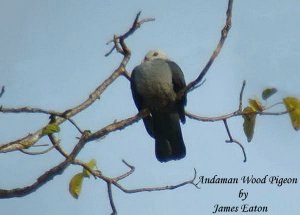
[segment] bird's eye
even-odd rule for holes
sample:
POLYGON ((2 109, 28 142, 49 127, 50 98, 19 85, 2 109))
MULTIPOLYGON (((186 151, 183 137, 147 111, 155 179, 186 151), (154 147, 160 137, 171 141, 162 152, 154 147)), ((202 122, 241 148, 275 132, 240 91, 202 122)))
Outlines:
POLYGON ((158 52, 154 52, 153 55, 154 56, 158 56, 158 52))

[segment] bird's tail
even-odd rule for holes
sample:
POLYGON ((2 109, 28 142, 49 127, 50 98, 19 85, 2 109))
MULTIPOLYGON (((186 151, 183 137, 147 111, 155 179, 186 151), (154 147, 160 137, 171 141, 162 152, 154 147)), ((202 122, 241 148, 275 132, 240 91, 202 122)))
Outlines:
POLYGON ((179 113, 153 113, 153 124, 155 143, 155 151, 157 159, 161 162, 166 162, 172 160, 177 160, 183 158, 186 154, 186 150, 183 139, 180 124, 179 117, 179 113))

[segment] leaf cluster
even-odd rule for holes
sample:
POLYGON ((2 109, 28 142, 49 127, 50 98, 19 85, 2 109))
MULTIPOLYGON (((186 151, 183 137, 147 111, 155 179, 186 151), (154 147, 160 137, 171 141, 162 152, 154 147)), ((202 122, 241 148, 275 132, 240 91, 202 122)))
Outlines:
MULTIPOLYGON (((253 139, 255 126, 256 124, 256 119, 257 115, 265 113, 263 112, 269 108, 264 104, 263 104, 261 100, 257 98, 253 98, 248 100, 248 106, 245 107, 242 112, 244 121, 243 126, 244 132, 247 138, 248 143, 249 142, 253 139)), ((286 110, 289 114, 292 126, 297 132, 300 128, 300 99, 299 99, 295 97, 287 97, 283 98, 282 102, 285 106, 286 110)), ((262 92, 261 97, 264 101, 268 100, 269 98, 277 92, 277 88, 267 88, 262 92)), ((281 103, 276 103, 279 104, 281 103)))

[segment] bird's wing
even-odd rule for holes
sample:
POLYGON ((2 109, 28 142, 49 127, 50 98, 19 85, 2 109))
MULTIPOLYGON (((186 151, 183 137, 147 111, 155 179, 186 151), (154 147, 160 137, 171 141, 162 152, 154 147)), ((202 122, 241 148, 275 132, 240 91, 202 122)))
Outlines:
MULTIPOLYGON (((167 61, 168 64, 171 70, 172 76, 173 90, 177 93, 186 87, 186 85, 183 73, 179 66, 174 62, 172 61, 167 61)), ((186 105, 187 101, 186 94, 184 94, 182 98, 178 101, 178 110, 182 123, 186 122, 185 121, 185 117, 184 106, 186 105)))
POLYGON ((137 68, 136 66, 132 72, 130 81, 132 94, 135 104, 139 111, 142 109, 142 97, 138 94, 136 86, 136 76, 135 76, 139 69, 138 65, 137 68))
MULTIPOLYGON (((133 99, 138 110, 140 111, 144 108, 143 103, 143 98, 138 92, 136 86, 136 74, 141 68, 140 66, 136 66, 132 72, 130 82, 133 99)), ((145 117, 144 116, 143 120, 145 127, 148 133, 151 137, 154 137, 153 128, 153 120, 151 115, 149 115, 145 117)))

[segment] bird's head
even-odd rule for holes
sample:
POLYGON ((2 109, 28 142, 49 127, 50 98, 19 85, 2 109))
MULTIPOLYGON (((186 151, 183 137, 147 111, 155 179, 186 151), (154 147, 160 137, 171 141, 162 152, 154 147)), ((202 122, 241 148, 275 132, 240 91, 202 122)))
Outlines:
POLYGON ((143 62, 148 61, 150 61, 154 59, 163 59, 167 60, 168 58, 167 54, 160 50, 156 49, 157 50, 150 50, 146 55, 144 58, 143 62))

